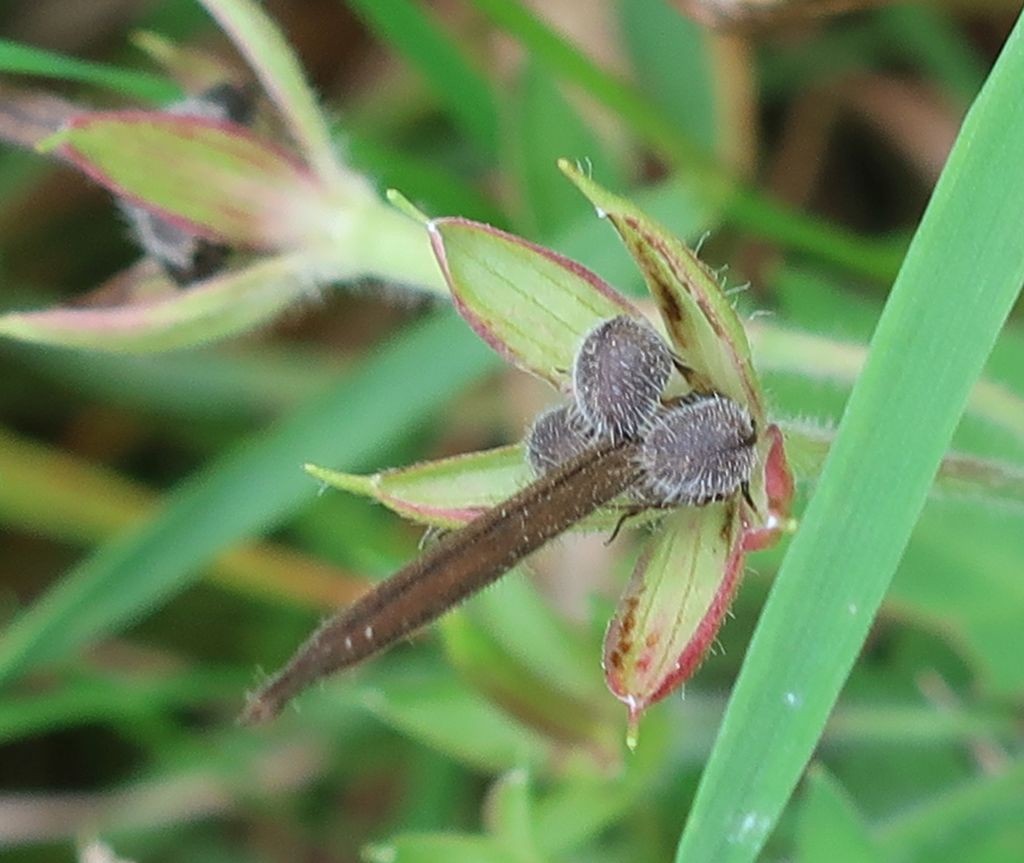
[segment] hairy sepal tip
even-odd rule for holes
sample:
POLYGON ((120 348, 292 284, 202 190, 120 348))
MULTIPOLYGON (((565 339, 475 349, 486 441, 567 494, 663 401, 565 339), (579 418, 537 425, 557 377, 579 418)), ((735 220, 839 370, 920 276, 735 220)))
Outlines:
POLYGON ((742 526, 739 501, 735 498, 703 507, 682 508, 667 518, 660 534, 650 539, 620 600, 605 637, 604 662, 606 682, 611 692, 627 706, 631 726, 650 705, 665 697, 694 674, 713 642, 738 586, 743 567, 742 526))

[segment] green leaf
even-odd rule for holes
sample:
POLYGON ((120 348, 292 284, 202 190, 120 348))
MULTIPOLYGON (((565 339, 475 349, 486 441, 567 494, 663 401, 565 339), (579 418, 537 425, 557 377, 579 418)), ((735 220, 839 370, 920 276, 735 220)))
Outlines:
POLYGON ((587 166, 587 170, 617 183, 621 178, 621 173, 606 155, 606 148, 581 118, 546 71, 536 63, 528 62, 521 74, 507 125, 506 146, 512 173, 521 192, 528 234, 545 238, 553 236, 588 209, 562 180, 556 168, 557 159, 567 157, 587 166))
POLYGON ((111 541, 65 576, 49 593, 17 617, 0 637, 0 685, 38 664, 56 660, 140 617, 198 579, 200 568, 225 547, 280 522, 316 495, 316 486, 299 468, 308 457, 355 467, 373 460, 375 453, 433 414, 445 400, 495 365, 492 357, 453 315, 443 315, 411 329, 366 361, 359 369, 272 428, 244 443, 187 480, 170 495, 160 513, 138 528, 111 541), (382 401, 380 392, 390 392, 393 397, 382 401))
POLYGON ((272 100, 280 111, 298 147, 320 180, 332 186, 341 178, 343 171, 336 158, 327 123, 295 57, 283 36, 261 6, 250 0, 201 0, 207 10, 218 22, 246 58, 272 100))
POLYGON ((67 129, 54 136, 61 154, 119 197, 152 210, 189 231, 236 245, 265 249, 293 247, 323 231, 332 211, 327 194, 315 177, 293 157, 237 125, 209 119, 152 112, 126 111, 87 114, 72 118, 67 129))
MULTIPOLYGON (((610 284, 630 296, 647 295, 643 280, 632 259, 620 243, 608 243, 607 224, 589 212, 552 241, 552 247, 568 257, 585 262, 610 284)), ((633 191, 630 196, 638 207, 665 226, 676 236, 696 245, 704 234, 719 224, 720 214, 701 203, 697 195, 679 177, 633 191)))
POLYGON ((505 773, 490 790, 487 801, 485 816, 489 831, 508 851, 512 858, 520 863, 540 863, 544 859, 537 848, 534 835, 529 775, 526 770, 520 769, 505 773))
POLYGON ((263 259, 244 269, 227 273, 161 299, 109 307, 60 307, 38 311, 14 312, 0 316, 0 335, 28 342, 114 352, 145 352, 162 351, 204 343, 247 331, 271 319, 305 294, 309 264, 299 253, 263 259))
POLYGON ((549 745, 542 737, 515 722, 504 713, 451 676, 449 672, 406 679, 391 679, 378 686, 364 688, 359 700, 376 717, 406 735, 470 767, 487 772, 498 772, 526 765, 540 768, 547 762, 549 745))
POLYGON ((651 704, 668 695, 695 672, 718 632, 742 575, 743 555, 740 545, 742 529, 739 504, 734 500, 701 507, 684 507, 669 515, 648 543, 623 594, 606 632, 603 663, 608 688, 629 708, 629 745, 635 747, 638 718, 651 704))
POLYGON ((461 46, 417 5, 409 0, 389 0, 385 4, 374 0, 349 0, 349 5, 379 37, 389 43, 422 74, 435 94, 446 106, 457 123, 487 157, 493 157, 498 151, 498 130, 497 111, 489 83, 465 57, 461 46))
POLYGON ((874 335, 868 361, 854 389, 819 484, 786 557, 756 631, 678 848, 677 860, 751 861, 757 856, 810 755, 889 584, 974 382, 1024 281, 1024 252, 1018 232, 1024 217, 1024 175, 1014 142, 1024 141, 1024 105, 1019 98, 1019 83, 1024 77, 1024 23, 1019 22, 969 114, 910 249, 874 335))
POLYGON ((405 834, 395 837, 384 843, 375 844, 363 849, 363 859, 368 863, 437 863, 441 861, 448 863, 518 863, 518 858, 504 848, 500 842, 490 837, 445 832, 436 834, 405 834))
POLYGON ((181 97, 181 90, 175 83, 154 75, 130 70, 120 69, 102 64, 69 57, 52 52, 0 38, 0 71, 7 73, 42 76, 67 80, 107 88, 146 102, 160 103, 174 100, 181 97))
MULTIPOLYGON (((441 626, 447 655, 459 673, 472 687, 526 727, 560 744, 573 744, 607 749, 608 735, 601 733, 609 727, 601 721, 607 718, 596 700, 585 701, 579 699, 556 681, 542 678, 534 670, 521 663, 489 634, 485 626, 479 624, 469 609, 444 617, 441 626)), ((517 578, 516 573, 504 578, 517 578)))
POLYGON ((817 766, 810 769, 800 810, 796 840, 797 863, 821 863, 826 860, 830 863, 874 863, 883 859, 880 850, 875 844, 862 818, 841 786, 824 768, 817 766))
POLYGON ((621 314, 640 315, 637 309, 592 272, 563 256, 492 227, 456 218, 433 219, 428 225, 434 249, 458 311, 483 340, 509 361, 564 390, 568 385, 568 376, 579 342, 596 323, 621 314))

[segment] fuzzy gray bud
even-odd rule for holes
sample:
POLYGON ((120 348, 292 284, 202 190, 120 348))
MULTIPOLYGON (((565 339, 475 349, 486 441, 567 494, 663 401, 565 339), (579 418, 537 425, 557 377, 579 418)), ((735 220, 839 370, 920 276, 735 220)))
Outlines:
POLYGON ((748 483, 754 467, 756 435, 754 425, 747 411, 733 400, 716 394, 691 398, 660 411, 645 433, 638 457, 644 475, 635 492, 643 502, 657 506, 701 505, 728 497, 748 483))
POLYGON ((526 452, 528 462, 535 475, 539 476, 562 465, 581 453, 586 447, 588 442, 580 427, 579 419, 571 405, 560 405, 544 412, 536 418, 526 438, 526 452))
POLYGON ((575 398, 581 418, 597 438, 617 441, 633 439, 639 436, 660 405, 660 398, 673 368, 673 359, 669 348, 648 324, 627 316, 618 316, 596 326, 585 338, 576 356, 572 372, 575 398))

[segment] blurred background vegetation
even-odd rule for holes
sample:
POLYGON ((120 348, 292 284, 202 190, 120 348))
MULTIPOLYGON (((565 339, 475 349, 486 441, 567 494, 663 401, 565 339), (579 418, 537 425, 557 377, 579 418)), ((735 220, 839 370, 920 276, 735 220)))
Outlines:
MULTIPOLYGON (((305 699, 272 727, 256 732, 232 726, 246 688, 285 657, 324 614, 416 553, 420 532, 366 500, 318 489, 299 469, 305 460, 362 472, 514 441, 553 392, 492 359, 440 301, 370 280, 322 289, 261 330, 211 347, 139 357, 0 343, 0 628, 31 607, 44 637, 0 688, 0 847, 6 860, 71 860, 96 836, 129 860, 655 861, 669 858, 753 626, 784 548, 754 555, 731 619, 697 679, 646 717, 637 753, 623 751, 624 710, 604 691, 599 663, 601 632, 636 552, 633 543, 568 537, 434 630, 305 699)), ((724 30, 707 10, 745 5, 632 0, 535 2, 274 0, 265 4, 294 47, 331 118, 339 151, 381 189, 394 185, 430 215, 458 214, 492 223, 579 258, 626 292, 642 293, 640 278, 610 233, 553 165, 559 155, 586 160, 603 185, 628 193, 694 244, 738 293, 775 414, 830 427, 838 418, 872 327, 963 116, 1005 39, 1017 10, 1015 2, 882 4, 836 17, 811 14, 798 2, 724 30), (741 190, 727 199, 713 191, 727 179, 741 190)), ((821 742, 816 761, 764 853, 767 860, 1024 860, 1023 662, 1024 542, 1019 506, 949 498, 930 501, 870 639, 821 742)), ((89 292, 139 255, 107 192, 37 154, 0 149, 0 270, 3 310, 98 301, 89 292)), ((2 0, 2 69, 18 44, 110 66, 107 83, 4 76, 4 83, 43 88, 89 107, 131 106, 123 70, 163 75, 137 46, 143 30, 245 66, 194 0, 2 0)), ((1001 338, 954 445, 969 453, 1024 464, 1024 326, 1016 315, 1001 338)), ((0 629, 0 667, 18 650, 0 629)))

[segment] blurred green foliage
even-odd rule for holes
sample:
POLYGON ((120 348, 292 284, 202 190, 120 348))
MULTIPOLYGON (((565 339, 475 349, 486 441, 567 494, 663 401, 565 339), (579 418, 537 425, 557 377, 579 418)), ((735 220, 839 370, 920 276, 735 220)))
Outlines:
MULTIPOLYGON (((305 461, 360 472, 514 441, 543 399, 499 363, 452 313, 391 285, 332 286, 260 332, 218 346, 135 359, 0 343, 0 519, 0 850, 15 861, 69 860, 95 834, 129 860, 631 861, 670 860, 757 617, 786 548, 757 554, 716 651, 685 692, 650 711, 636 754, 622 748, 623 716, 600 682, 600 633, 635 550, 630 539, 599 550, 568 540, 541 562, 543 581, 517 571, 435 631, 307 697, 273 727, 255 732, 231 724, 261 662, 274 667, 345 592, 381 576, 416 552, 416 534, 372 503, 319 489, 300 469, 305 461)), ((834 351, 867 343, 934 182, 934 152, 944 153, 1012 25, 1012 3, 970 13, 909 3, 743 38, 712 33, 678 16, 665 0, 552 3, 559 23, 548 25, 517 2, 319 2, 267 4, 307 68, 331 118, 336 147, 380 188, 394 184, 427 213, 486 219, 577 258, 636 295, 641 281, 609 230, 555 170, 555 156, 577 158, 722 265, 744 313, 770 311, 770 326, 818 335, 830 353, 819 362, 789 346, 794 365, 763 368, 774 413, 831 427, 840 417, 853 379, 821 372, 834 351)), ((1024 857, 1024 664, 1020 663, 1024 506, 945 498, 927 504, 882 609, 814 755, 817 762, 767 841, 765 860, 1015 861, 1024 857)), ((8 3, 0 59, 5 83, 47 88, 87 105, 109 106, 170 97, 177 88, 131 46, 138 27, 231 57, 213 23, 192 0, 160 0, 64 26, 60 4, 8 3)), ((105 194, 43 158, 0 149, 0 268, 5 309, 71 301, 137 257, 105 194)), ((1013 316, 989 360, 989 406, 962 422, 953 445, 974 454, 1023 463, 1024 331, 1013 316)), ((803 645, 798 664, 831 654, 828 641, 803 645)), ((983 226, 992 217, 981 203, 966 216, 983 226)), ((969 261, 984 281, 992 260, 969 261)), ((750 835, 770 826, 752 811, 750 835)))

